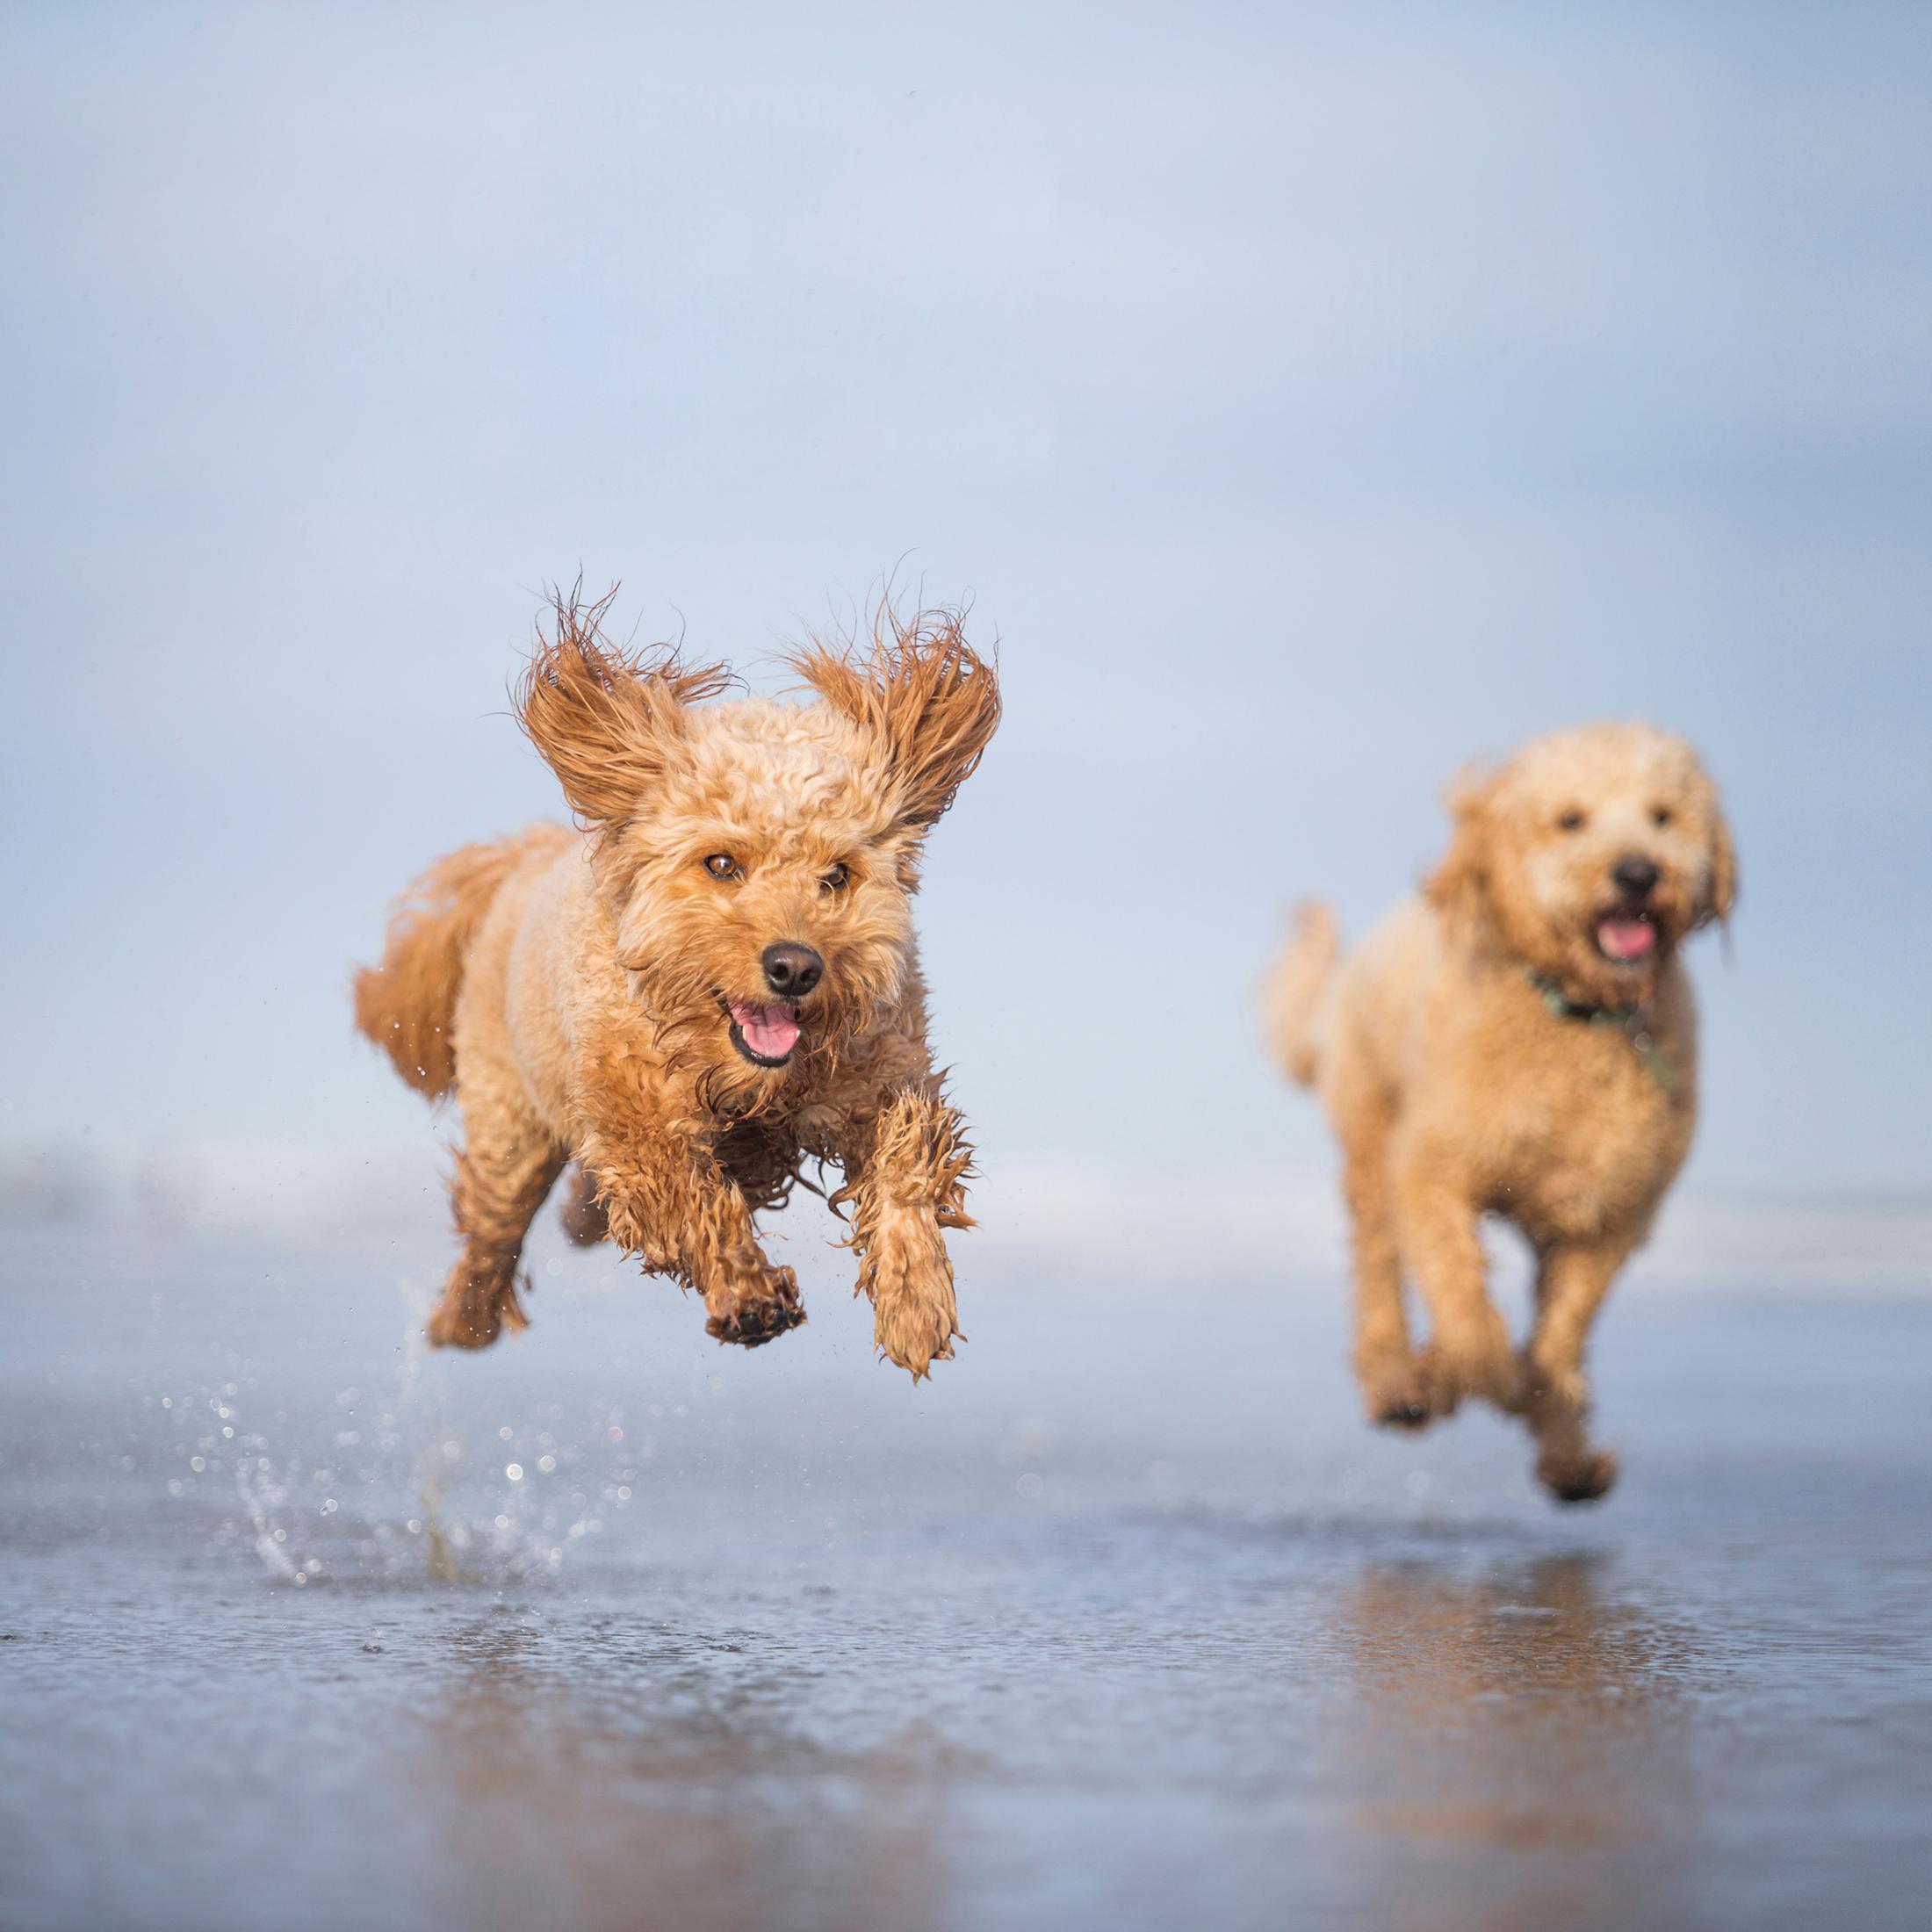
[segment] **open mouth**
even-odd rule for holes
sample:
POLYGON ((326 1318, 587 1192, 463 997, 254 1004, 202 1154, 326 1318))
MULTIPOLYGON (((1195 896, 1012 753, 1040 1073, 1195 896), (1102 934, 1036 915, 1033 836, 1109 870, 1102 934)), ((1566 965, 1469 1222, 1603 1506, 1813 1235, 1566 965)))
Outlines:
POLYGON ((774 1069, 786 1065, 793 1056, 801 1031, 797 1006, 787 1002, 763 1004, 727 999, 721 998, 720 1002, 729 1015, 731 1042, 740 1055, 758 1067, 774 1069))
POLYGON ((1650 912, 1621 907, 1599 918, 1595 929, 1595 941, 1600 954, 1613 963, 1622 965, 1640 965, 1654 956, 1658 946, 1658 929, 1650 912))

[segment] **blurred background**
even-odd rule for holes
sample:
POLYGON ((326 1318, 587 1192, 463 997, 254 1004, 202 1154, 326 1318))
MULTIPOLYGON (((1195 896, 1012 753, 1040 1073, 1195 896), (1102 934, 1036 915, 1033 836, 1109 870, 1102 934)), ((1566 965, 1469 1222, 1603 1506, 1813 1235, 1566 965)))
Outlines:
POLYGON ((890 575, 908 598, 971 602, 975 637, 1000 648, 1010 720, 936 842, 922 919, 941 1043, 984 1151, 986 1237, 1114 1268, 1334 1262, 1327 1135, 1258 1052, 1251 992, 1292 897, 1331 894, 1357 929, 1415 879, 1443 838, 1438 790, 1459 763, 1568 720, 1641 715, 1690 734, 1722 783, 1744 857, 1734 960, 1700 943, 1709 1104, 1694 1163, 1645 1269, 1769 1277, 1822 1252, 1863 1282, 1923 1280, 1932 1036, 1924 1014, 1932 763, 1925 623, 1932 601, 1932 198, 1925 162, 1932 17, 1907 6, 841 8, 140 7, 15 9, 0 77, 9 429, 0 462, 6 612, 4 1200, 14 1215, 114 1212, 287 1229, 422 1209, 435 1170, 421 1107, 348 1031, 348 975, 376 949, 388 897, 436 853, 559 810, 505 700, 547 582, 623 583, 615 624, 782 681, 760 658, 808 629, 849 624, 890 575), (1150 962, 1133 986, 1092 963, 1128 937, 1150 962))

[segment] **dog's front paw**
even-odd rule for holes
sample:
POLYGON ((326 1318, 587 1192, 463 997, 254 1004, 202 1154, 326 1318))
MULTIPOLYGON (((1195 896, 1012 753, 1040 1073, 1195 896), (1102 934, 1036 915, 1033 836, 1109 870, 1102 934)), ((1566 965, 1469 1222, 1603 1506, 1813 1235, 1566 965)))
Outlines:
POLYGON ((935 1361, 953 1359, 952 1342, 958 1337, 953 1272, 935 1215, 906 1214, 879 1231, 867 1252, 859 1287, 874 1302, 876 1345, 889 1360, 911 1373, 915 1381, 926 1378, 935 1361))
POLYGON ((754 1290, 708 1298, 710 1311, 705 1331, 721 1342, 751 1348, 760 1346, 804 1323, 807 1318, 800 1303, 796 1275, 790 1267, 774 1267, 754 1290))
POLYGON ((905 1299, 890 1304, 882 1302, 875 1313, 875 1344, 887 1359, 911 1373, 915 1381, 926 1378, 934 1362, 954 1359, 952 1343, 958 1336, 949 1294, 943 1304, 905 1299))
POLYGON ((1618 1470, 1618 1459, 1611 1451, 1586 1448, 1545 1451, 1537 1461, 1537 1476, 1556 1500, 1568 1505, 1595 1501, 1605 1496, 1614 1485, 1618 1470))

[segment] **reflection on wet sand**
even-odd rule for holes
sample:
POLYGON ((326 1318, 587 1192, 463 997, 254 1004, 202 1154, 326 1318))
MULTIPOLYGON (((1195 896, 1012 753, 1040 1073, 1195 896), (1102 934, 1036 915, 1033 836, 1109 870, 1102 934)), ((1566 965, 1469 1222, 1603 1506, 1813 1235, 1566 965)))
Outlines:
POLYGON ((941 1815, 952 1753, 913 1727, 889 1748, 854 1754, 817 1746, 786 1724, 786 1685, 744 1673, 740 1642, 606 1618, 594 1658, 574 1645, 568 1660, 548 1655, 553 1639, 512 1611, 480 1618, 448 1633, 461 1683, 417 1719, 406 1775, 435 1843, 441 1922, 487 1928, 566 1924, 590 1932, 674 1925, 684 1932, 743 1932, 787 1925, 928 1928, 942 1916, 948 1847, 941 1815))
POLYGON ((1162 1311, 1129 1303, 1093 1359, 1093 1303, 1013 1291, 1003 1318, 1025 1348, 981 1362, 917 1413, 871 1409, 869 1352, 804 1359, 795 1377, 711 1395, 712 1356, 677 1356, 688 1314, 631 1299, 630 1375, 636 1497, 551 1567, 545 1514, 613 1474, 615 1301, 579 1348, 451 1365, 448 1388, 374 1405, 396 1328, 386 1305, 351 1318, 340 1255, 125 1258, 112 1243, 71 1257, 67 1238, 0 1254, 12 1344, 0 1365, 0 1925, 121 1928, 734 1928, 977 1932, 1611 1928, 1919 1928, 1932 1882, 1926 1503, 1928 1316, 1845 1303, 1662 1316, 1620 1373, 1622 1439, 1647 1445, 1616 1503, 1587 1518, 1548 1514, 1521 1483, 1519 1445, 1485 1423, 1412 1444, 1325 1448, 1337 1335, 1294 1326, 1257 1297, 1195 1380, 1162 1311), (253 1493, 316 1571, 268 1569, 222 1427, 261 1435, 253 1493), (1688 1411, 1684 1391, 1722 1354, 1729 1380, 1717 1408, 1688 1411), (265 1302, 251 1284, 270 1265, 298 1287, 265 1302), (559 1461, 546 1496, 525 1447, 559 1461), (1058 1363, 1095 1367, 1073 1392, 1058 1363))
POLYGON ((1646 1899, 1669 1896, 1673 1854, 1689 1840, 1698 1812, 1691 1717, 1684 1694, 1706 1671, 1685 1636, 1599 1590, 1595 1558, 1570 1554, 1474 1574, 1420 1563, 1373 1567, 1344 1598, 1357 1732, 1348 1753, 1359 1791, 1356 1820, 1368 1836, 1367 1865, 1383 1875, 1388 1923, 1405 1929, 1640 1925, 1646 1899))

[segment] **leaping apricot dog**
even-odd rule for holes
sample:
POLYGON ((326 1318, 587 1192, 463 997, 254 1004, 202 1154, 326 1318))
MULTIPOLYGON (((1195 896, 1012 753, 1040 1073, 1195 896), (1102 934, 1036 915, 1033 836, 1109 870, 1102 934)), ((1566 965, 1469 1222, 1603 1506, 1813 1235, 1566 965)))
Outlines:
POLYGON ((731 681, 722 667, 686 667, 667 647, 633 654, 611 645, 599 627, 610 599, 588 607, 562 597, 517 693, 520 722, 559 781, 579 829, 549 825, 457 852, 431 867, 398 905, 381 964, 357 977, 356 1021, 409 1084, 433 1099, 453 1091, 466 1134, 450 1186, 462 1251, 429 1325, 431 1343, 479 1348, 528 1322, 516 1289, 527 1227, 569 1162, 581 1169, 564 1219, 573 1240, 609 1239, 703 1296, 714 1337, 753 1347, 804 1322, 795 1274, 761 1251, 753 1215, 782 1205, 807 1160, 834 1164, 879 1349, 918 1380, 950 1354, 957 1331, 953 1274, 942 1230, 969 1227, 962 1187, 970 1152, 933 1063, 911 912, 926 836, 978 762, 1000 717, 995 672, 965 644, 957 612, 926 611, 905 623, 884 605, 865 650, 812 643, 789 660, 815 696, 801 706, 750 698, 711 704, 731 681))
POLYGON ((1525 1417, 1537 1442, 1539 1477, 1561 1501, 1583 1502, 1608 1492, 1616 1458, 1590 1443, 1583 1356, 1590 1326, 1619 1269, 1647 1234, 1691 1143, 1697 1105, 1696 1013, 1679 944, 1700 926, 1729 916, 1737 884, 1733 844, 1712 785, 1687 743, 1647 725, 1597 724, 1536 739, 1491 775, 1467 776, 1451 794, 1455 829, 1446 858, 1424 889, 1341 961, 1334 918, 1324 905, 1308 905, 1267 985, 1268 1027, 1278 1057, 1295 1081, 1318 1089, 1343 1150, 1344 1193, 1354 1225, 1355 1368, 1372 1420, 1418 1427, 1474 1396, 1525 1417), (1534 1329, 1520 1357, 1488 1294, 1477 1222, 1485 1213, 1508 1219, 1529 1239, 1536 1258, 1534 1329), (1403 1298, 1404 1276, 1419 1286, 1434 1331, 1425 1349, 1412 1348, 1403 1298))

